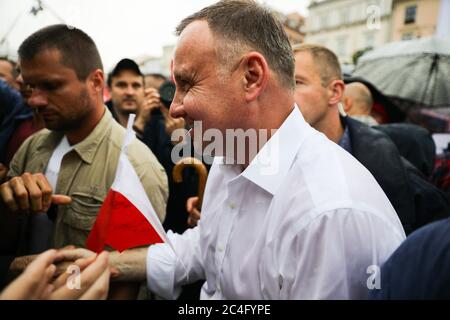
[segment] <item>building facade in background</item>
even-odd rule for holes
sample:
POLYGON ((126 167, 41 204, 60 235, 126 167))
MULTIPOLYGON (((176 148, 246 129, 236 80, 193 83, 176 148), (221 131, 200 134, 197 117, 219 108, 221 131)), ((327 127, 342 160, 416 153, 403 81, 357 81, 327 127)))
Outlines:
POLYGON ((142 73, 147 74, 152 74, 156 73, 161 74, 169 78, 170 74, 171 63, 174 53, 175 49, 175 45, 167 45, 162 47, 163 55, 159 57, 149 56, 144 55, 144 56, 137 57, 134 59, 141 69, 142 73))
POLYGON ((392 36, 391 41, 410 40, 433 35, 436 31, 440 5, 441 0, 393 0, 392 21, 392 36))
POLYGON ((309 14, 306 20, 306 34, 305 41, 309 43, 315 43, 323 45, 334 51, 343 65, 353 63, 353 57, 359 51, 377 47, 388 42, 415 39, 433 35, 436 33, 439 16, 443 1, 450 1, 450 0, 311 0, 309 7, 309 14))
POLYGON ((297 12, 293 12, 286 15, 280 12, 274 11, 274 13, 277 17, 283 24, 285 30, 292 45, 293 44, 298 44, 304 42, 305 34, 304 28, 305 22, 305 18, 297 12))
POLYGON ((311 1, 309 8, 309 14, 306 20, 306 42, 320 44, 329 48, 335 52, 339 58, 342 64, 352 63, 354 54, 359 50, 371 47, 376 47, 389 41, 390 37, 392 9, 392 0, 323 0, 319 1, 311 1))

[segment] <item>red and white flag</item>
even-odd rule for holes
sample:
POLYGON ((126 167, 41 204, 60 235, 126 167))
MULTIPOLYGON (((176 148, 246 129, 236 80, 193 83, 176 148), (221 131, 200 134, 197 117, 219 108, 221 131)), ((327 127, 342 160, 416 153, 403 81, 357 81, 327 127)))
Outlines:
POLYGON ((168 238, 150 201, 137 175, 126 154, 127 147, 132 140, 135 139, 135 134, 131 128, 134 121, 135 115, 130 115, 128 125, 127 132, 123 144, 114 182, 106 197, 98 215, 94 225, 87 239, 86 246, 89 250, 99 253, 104 250, 105 245, 121 252, 127 249, 159 243, 170 243, 168 238))

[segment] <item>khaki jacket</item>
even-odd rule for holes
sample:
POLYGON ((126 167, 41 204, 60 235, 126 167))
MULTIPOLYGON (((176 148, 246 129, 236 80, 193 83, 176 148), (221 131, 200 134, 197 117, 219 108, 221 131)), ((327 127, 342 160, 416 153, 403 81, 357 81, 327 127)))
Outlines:
MULTIPOLYGON (((73 150, 65 155, 62 161, 56 188, 53 193, 72 196, 72 204, 65 206, 59 206, 53 233, 53 247, 58 248, 68 245, 74 245, 78 247, 84 247, 88 235, 94 223, 100 208, 114 179, 121 149, 121 145, 125 135, 125 129, 118 124, 112 117, 111 113, 105 107, 105 113, 102 119, 88 137, 75 146, 73 150)), ((128 146, 128 158, 136 171, 149 198, 161 222, 165 218, 168 189, 167 175, 153 153, 140 140, 136 139, 128 146)), ((21 175, 26 172, 35 173, 44 173, 53 151, 58 145, 63 136, 61 133, 43 129, 26 140, 16 154, 11 162, 8 176, 12 177, 21 175)))

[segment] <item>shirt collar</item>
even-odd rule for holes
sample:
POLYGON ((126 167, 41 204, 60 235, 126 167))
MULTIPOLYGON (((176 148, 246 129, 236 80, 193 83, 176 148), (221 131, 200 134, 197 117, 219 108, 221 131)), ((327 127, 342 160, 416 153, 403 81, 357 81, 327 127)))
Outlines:
POLYGON ((74 150, 80 157, 84 161, 89 164, 92 163, 94 157, 98 147, 101 142, 106 135, 109 131, 108 129, 111 125, 113 120, 111 113, 105 106, 105 112, 100 121, 91 133, 82 141, 74 146, 74 150))
POLYGON ((242 176, 246 178, 265 190, 274 195, 287 175, 295 159, 299 149, 306 136, 312 131, 308 131, 309 126, 304 119, 297 105, 295 105, 291 113, 276 132, 263 147, 247 168, 243 171, 242 176))

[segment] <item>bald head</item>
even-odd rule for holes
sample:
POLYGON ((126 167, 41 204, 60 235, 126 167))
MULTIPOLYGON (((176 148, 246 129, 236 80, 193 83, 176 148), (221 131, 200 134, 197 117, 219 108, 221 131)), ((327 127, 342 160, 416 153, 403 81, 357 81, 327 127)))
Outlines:
POLYGON ((359 82, 355 82, 346 85, 344 95, 344 100, 346 112, 351 116, 364 115, 370 115, 373 103, 373 99, 370 90, 363 84, 359 82))

